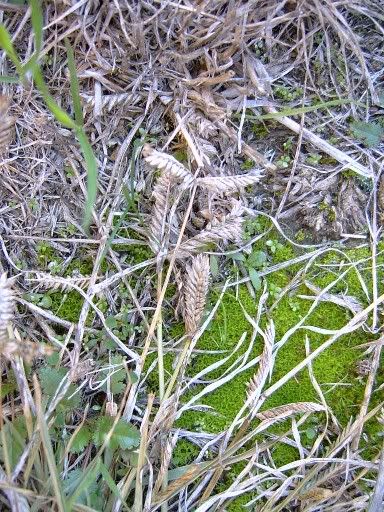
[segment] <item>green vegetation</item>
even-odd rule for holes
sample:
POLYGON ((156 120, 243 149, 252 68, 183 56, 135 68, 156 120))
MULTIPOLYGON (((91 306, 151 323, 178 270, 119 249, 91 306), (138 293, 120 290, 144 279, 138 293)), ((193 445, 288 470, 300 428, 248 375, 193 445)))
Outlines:
MULTIPOLYGON (((362 353, 356 347, 370 340, 370 336, 361 329, 350 335, 343 336, 313 362, 314 375, 323 392, 329 408, 337 418, 341 427, 345 427, 350 418, 356 415, 363 396, 364 383, 356 374, 356 364, 362 353)), ((197 431, 202 430, 217 433, 228 427, 245 400, 247 384, 256 371, 256 367, 243 372, 198 402, 212 409, 201 411, 186 411, 177 423, 186 430, 197 431)), ((260 294, 253 300, 246 288, 241 286, 237 300, 233 294, 227 293, 213 322, 198 343, 197 348, 202 351, 223 350, 231 352, 245 331, 249 342, 252 329, 244 315, 243 306, 251 316, 255 316, 260 294)), ((306 357, 305 343, 306 337, 312 351, 330 336, 298 329, 277 353, 270 385, 276 382, 306 357)), ((285 294, 270 314, 275 324, 277 342, 307 314, 312 302, 299 296, 313 294, 303 284, 299 288, 285 294)), ((295 402, 319 401, 319 397, 311 382, 307 368, 275 392, 263 406, 263 410, 295 402)), ((351 312, 330 302, 321 302, 303 323, 331 331, 337 331, 351 319, 351 312)), ((314 285, 322 289, 336 279, 332 268, 326 265, 341 265, 345 258, 340 254, 331 252, 318 260, 322 270, 313 270, 307 279, 314 285)), ((332 288, 330 293, 349 293, 360 299, 364 305, 366 299, 356 272, 352 270, 332 288)), ((267 306, 271 307, 280 294, 271 293, 276 287, 280 291, 292 281, 295 272, 288 268, 265 278, 270 294, 267 306)), ((222 354, 195 354, 188 376, 196 374, 221 358, 222 354)), ((276 248, 271 254, 273 263, 287 261, 294 256, 293 248, 276 241, 266 246, 276 248)), ((282 465, 297 458, 297 451, 282 442, 274 448, 274 460, 282 465)), ((184 440, 181 447, 176 446, 174 462, 183 465, 191 461, 194 455, 194 449, 188 450, 184 440)), ((310 443, 314 434, 318 434, 323 417, 314 416, 303 437, 303 444, 310 443)), ((225 365, 205 376, 207 380, 219 378, 247 348, 246 343, 225 365)), ((345 250, 345 255, 354 262, 369 259, 369 248, 345 250)), ((368 432, 371 452, 373 446, 379 449, 380 440, 378 424, 373 422, 368 432)), ((185 402, 202 390, 203 386, 194 386, 184 397, 185 402)), ((262 349, 262 343, 259 337, 249 358, 259 355, 262 349)), ((361 269, 361 274, 366 281, 366 286, 370 288, 369 273, 361 269)), ((273 429, 277 432, 283 432, 288 426, 283 424, 273 429)))

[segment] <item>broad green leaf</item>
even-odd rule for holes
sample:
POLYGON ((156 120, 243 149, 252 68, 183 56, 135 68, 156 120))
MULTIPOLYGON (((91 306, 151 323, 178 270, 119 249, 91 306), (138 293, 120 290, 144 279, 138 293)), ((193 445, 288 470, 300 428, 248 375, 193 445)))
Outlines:
POLYGON ((244 254, 240 252, 235 252, 237 253, 230 254, 229 256, 232 260, 237 261, 244 262, 246 258, 245 258, 244 254))
POLYGON ((258 273, 254 268, 250 268, 248 271, 251 282, 255 290, 255 291, 259 291, 261 288, 261 279, 258 273))
POLYGON ((19 416, 11 421, 5 420, 2 427, 3 431, 0 437, 0 458, 4 461, 4 455, 3 453, 4 447, 2 443, 2 436, 5 436, 6 445, 8 458, 9 458, 12 468, 16 465, 24 449, 27 442, 27 431, 24 416, 19 416))
POLYGON ((213 278, 215 278, 218 276, 219 272, 218 258, 214 255, 210 255, 210 270, 213 278))
MULTIPOLYGON (((78 468, 68 472, 67 478, 63 482, 64 491, 67 496, 72 496, 81 483, 84 475, 84 471, 78 468)), ((80 494, 77 499, 75 503, 82 504, 87 504, 87 495, 89 496, 97 491, 98 487, 97 483, 97 479, 99 475, 99 472, 95 472, 91 474, 93 478, 88 480, 87 485, 86 492, 80 494)))
MULTIPOLYGON (((110 377, 110 381, 109 385, 110 387, 110 391, 114 394, 118 394, 124 391, 126 385, 126 381, 127 375, 124 366, 113 368, 103 371, 103 378, 105 378, 109 373, 110 377)), ((111 365, 122 365, 123 361, 123 357, 119 355, 110 358, 111 365)), ((103 386, 103 390, 107 392, 108 386, 106 381, 103 386)), ((113 316, 109 318, 114 318, 113 316)))
POLYGON ((350 127, 351 127, 353 135, 358 139, 362 141, 367 147, 372 147, 377 145, 380 141, 384 135, 384 128, 380 124, 369 122, 371 123, 356 121, 351 123, 350 127))
POLYGON ((108 316, 105 320, 105 324, 111 329, 117 328, 118 327, 118 323, 115 317, 113 316, 108 316))
POLYGON ((67 38, 65 38, 65 44, 67 52, 68 67, 70 76, 70 87, 71 93, 74 109, 75 115, 75 119, 78 125, 82 126, 84 122, 79 90, 79 85, 76 68, 74 54, 73 50, 67 38))
MULTIPOLYGON (((121 419, 119 419, 114 429, 109 442, 109 448, 113 450, 117 449, 119 447, 122 449, 131 449, 138 446, 140 443, 140 432, 135 426, 121 419)), ((113 427, 114 422, 114 418, 109 416, 100 416, 93 425, 93 441, 97 447, 102 446, 113 427)))
POLYGON ((69 509, 72 510, 74 503, 87 503, 88 499, 87 498, 92 496, 93 493, 97 492, 97 485, 96 483, 99 477, 100 473, 99 465, 101 461, 99 457, 91 462, 84 471, 79 470, 74 470, 73 474, 69 480, 69 482, 64 481, 64 487, 66 495, 70 498, 69 503, 69 509))
POLYGON ((317 435, 317 432, 315 428, 311 427, 309 427, 305 432, 306 435, 309 440, 310 440, 314 439, 317 435))
POLYGON ((89 444, 91 440, 92 436, 90 429, 87 425, 83 425, 75 435, 72 441, 71 446, 69 451, 72 453, 81 453, 89 444))
POLYGON ((265 262, 266 262, 267 258, 266 252, 257 250, 258 251, 253 251, 249 256, 247 260, 247 265, 251 267, 258 268, 262 267, 265 262))
POLYGON ((49 309, 52 305, 52 298, 48 295, 44 295, 42 299, 39 302, 39 306, 43 307, 41 308, 49 309))
MULTIPOLYGON (((39 376, 43 394, 49 397, 53 396, 57 390, 59 385, 68 372, 67 368, 44 367, 39 370, 39 376)), ((71 384, 66 394, 66 397, 73 395, 70 399, 67 398, 62 400, 59 405, 59 410, 65 410, 69 408, 73 408, 78 406, 80 402, 80 397, 79 393, 74 394, 78 388, 75 384, 71 384)))

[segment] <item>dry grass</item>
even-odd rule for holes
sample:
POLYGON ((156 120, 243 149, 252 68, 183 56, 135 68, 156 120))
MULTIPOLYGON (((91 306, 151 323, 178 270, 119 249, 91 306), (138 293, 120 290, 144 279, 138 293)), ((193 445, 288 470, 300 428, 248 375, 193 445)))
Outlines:
MULTIPOLYGON (((236 497, 247 497, 249 509, 261 511, 381 511, 383 503, 383 451, 367 458, 361 450, 367 421, 383 422, 382 403, 373 406, 382 349, 382 296, 380 242, 383 213, 382 173, 384 162, 382 137, 369 147, 357 139, 352 120, 368 122, 377 129, 383 119, 384 8, 376 1, 339 0, 224 1, 208 0, 201 2, 60 0, 43 4, 43 41, 40 49, 33 34, 36 20, 27 6, 0 2, 0 18, 24 64, 36 50, 44 78, 57 105, 78 118, 76 95, 70 95, 66 37, 73 48, 86 133, 98 163, 97 193, 89 231, 83 225, 89 167, 73 132, 53 118, 29 73, 21 83, 3 83, 0 99, 0 331, 1 363, 0 509, 15 512, 34 510, 87 511, 237 511, 236 497), (349 425, 341 430, 314 375, 312 363, 341 337, 362 328, 375 340, 367 348, 368 369, 364 397, 349 425), (260 270, 260 278, 300 264, 296 278, 268 309, 266 288, 255 293, 247 269, 237 260, 238 276, 228 275, 228 256, 247 254, 269 231, 244 240, 244 227, 250 218, 269 218, 279 234, 303 252, 296 257, 260 270), (226 292, 245 283, 259 301, 255 318, 244 310, 252 335, 239 335, 238 344, 205 369, 193 374, 193 357, 226 292), (202 399, 250 368, 254 372, 236 416, 224 432, 181 432, 177 419, 204 403, 202 399), (356 241, 370 247, 370 285, 366 284, 356 261, 335 270, 335 280, 321 290, 305 279, 329 248, 339 251, 356 241), (304 283, 313 294, 307 315, 279 338, 272 319, 280 300, 294 287, 304 283), (353 315, 338 332, 315 328, 328 338, 314 350, 309 349, 310 315, 322 301, 333 302, 353 315), (261 410, 264 402, 306 368, 319 402, 298 401, 261 410), (277 381, 269 383, 278 353, 299 329, 306 331, 306 357, 277 381), (356 271, 367 301, 362 305, 356 296, 335 294, 331 288, 352 269, 356 271), (172 461, 176 444, 185 436, 201 450, 195 460, 181 469, 172 461), (302 445, 301 430, 311 415, 319 415, 325 422, 309 449, 302 445), (279 465, 274 459, 274 448, 281 442, 298 450, 297 460, 279 465), (181 313, 185 332, 174 340, 169 327, 181 313), (211 272, 220 291, 214 305, 208 300, 211 272), (304 228, 309 235, 308 243, 303 245, 294 233, 304 228), (261 355, 253 356, 256 339, 264 343, 261 355), (159 384, 154 397, 147 383, 152 377, 159 384), (277 435, 274 427, 285 420, 286 431, 277 435), (230 484, 222 475, 233 468, 230 484), (89 437, 77 449, 80 434, 89 437), (43 378, 46 368, 51 373, 48 383, 43 378), (65 309, 71 300, 75 314, 65 309)), ((3 51, 0 55, 1 75, 15 76, 15 66, 3 51)))

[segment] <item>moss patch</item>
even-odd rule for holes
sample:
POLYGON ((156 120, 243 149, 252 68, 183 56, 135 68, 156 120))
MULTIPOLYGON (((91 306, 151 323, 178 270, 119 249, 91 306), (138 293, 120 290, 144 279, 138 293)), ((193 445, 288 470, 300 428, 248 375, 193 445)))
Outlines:
MULTIPOLYGON (((357 414, 363 396, 365 380, 357 377, 356 364, 362 357, 362 352, 355 347, 372 339, 361 329, 348 335, 342 336, 313 361, 313 371, 329 406, 342 426, 357 414)), ((218 378, 248 347, 252 329, 245 317, 241 304, 252 316, 256 313, 259 297, 252 299, 245 287, 240 287, 237 300, 232 292, 226 294, 213 322, 198 343, 197 348, 201 350, 232 350, 243 333, 247 331, 247 341, 241 348, 225 365, 205 376, 205 380, 218 378)), ((328 292, 353 295, 365 307, 368 300, 359 279, 364 280, 367 289, 371 292, 370 253, 369 248, 358 248, 346 251, 347 258, 335 251, 328 253, 315 264, 305 278, 320 289, 329 284, 349 265, 350 271, 328 292), (364 260, 358 267, 360 276, 348 262, 348 258, 353 262, 364 260)), ((177 425, 187 430, 217 433, 226 429, 244 403, 247 383, 257 370, 256 366, 239 375, 210 394, 203 397, 198 403, 211 407, 209 411, 188 411, 182 415, 177 425)), ((307 335, 312 352, 331 336, 301 328, 297 330, 279 350, 276 358, 271 382, 267 386, 276 382, 305 358, 305 340, 307 335)), ((314 294, 302 284, 299 288, 285 294, 272 311, 266 314, 274 320, 277 344, 284 334, 305 316, 314 301, 299 297, 303 295, 310 296, 314 294)), ((319 402, 319 398, 310 380, 307 367, 276 391, 262 407, 266 409, 294 402, 313 401, 319 402)), ((331 302, 320 302, 303 324, 333 331, 338 330, 352 318, 352 312, 331 302)), ((285 287, 290 283, 300 267, 296 265, 283 271, 276 272, 266 277, 268 288, 274 290, 285 287)), ((190 377, 224 356, 212 354, 196 354, 189 365, 188 372, 190 377)), ((320 414, 312 416, 305 426, 302 439, 303 446, 311 447, 311 441, 321 427, 324 417, 320 414)), ((285 464, 297 458, 297 450, 285 444, 279 442, 274 450, 275 464, 285 464)), ((296 255, 290 246, 281 245, 270 258, 273 264, 291 259, 296 255)), ((184 440, 183 451, 176 447, 174 463, 183 465, 193 461, 193 453, 186 450, 184 440)), ((373 421, 365 427, 372 447, 379 443, 378 423, 373 421)), ((248 359, 259 355, 263 346, 259 336, 248 359)), ((185 402, 204 388, 199 385, 189 391, 184 397, 185 402)), ((277 433, 282 432, 290 425, 280 424, 272 430, 277 433)), ((268 308, 274 303, 276 296, 271 296, 267 304, 268 308)))

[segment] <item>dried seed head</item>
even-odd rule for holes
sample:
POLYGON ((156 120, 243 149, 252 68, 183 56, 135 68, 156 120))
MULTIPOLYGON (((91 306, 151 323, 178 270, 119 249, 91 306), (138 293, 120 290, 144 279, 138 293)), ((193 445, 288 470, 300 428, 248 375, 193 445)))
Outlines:
POLYGON ((194 257, 191 264, 187 266, 186 277, 184 289, 184 312, 183 310, 186 332, 187 334, 192 335, 196 332, 200 325, 204 310, 209 283, 209 276, 210 270, 209 259, 207 255, 201 254, 194 257))
POLYGON ((191 254, 202 251, 211 243, 220 244, 235 243, 240 244, 242 239, 243 229, 242 227, 243 221, 242 217, 229 215, 220 222, 216 222, 212 221, 211 226, 205 230, 199 233, 194 237, 182 243, 179 248, 178 255, 181 258, 186 257, 191 254))
POLYGON ((212 192, 220 194, 230 194, 242 191, 245 187, 257 183, 260 179, 260 175, 253 175, 247 174, 249 175, 221 176, 223 177, 205 177, 197 179, 197 185, 212 192))
POLYGON ((14 125, 15 121, 13 117, 6 115, 9 107, 9 100, 6 96, 0 95, 0 152, 6 148, 10 141, 13 135, 14 125))
POLYGON ((143 147, 142 153, 146 162, 152 167, 159 169, 173 177, 183 186, 186 188, 190 187, 194 183, 194 178, 190 171, 181 163, 173 157, 165 153, 153 149, 149 144, 145 144, 143 147))
POLYGON ((171 184, 172 184, 172 177, 168 174, 163 174, 158 179, 154 188, 152 195, 155 201, 153 206, 150 227, 150 244, 152 249, 155 253, 159 252, 161 246, 163 241, 166 220, 169 209, 171 184))

